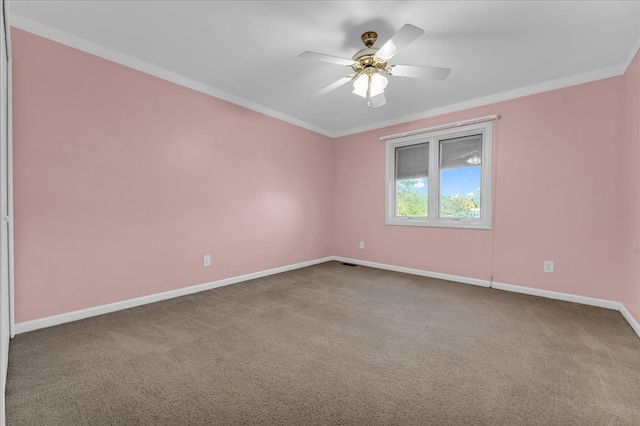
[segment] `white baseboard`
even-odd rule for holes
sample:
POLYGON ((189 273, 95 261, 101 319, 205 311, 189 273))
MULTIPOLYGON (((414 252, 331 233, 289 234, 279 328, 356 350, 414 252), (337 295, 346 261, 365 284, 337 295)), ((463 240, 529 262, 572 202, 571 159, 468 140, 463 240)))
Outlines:
POLYGON ((593 306, 619 311, 627 321, 640 339, 640 326, 636 320, 621 302, 576 295, 571 294, 538 289, 502 283, 493 282, 492 287, 496 289, 542 297, 593 306))
POLYGON ((490 281, 460 276, 446 274, 411 268, 379 263, 348 258, 333 255, 332 260, 349 263, 381 269, 421 276, 423 276, 468 284, 486 287, 490 287, 490 281))
POLYGON ((625 304, 620 303, 620 311, 623 316, 627 321, 635 332, 640 338, 640 325, 638 322, 631 314, 624 305, 625 304))
POLYGON ((347 258, 339 256, 332 256, 331 260, 339 261, 349 263, 381 269, 435 278, 462 283, 494 288, 494 289, 531 295, 536 296, 594 306, 619 311, 638 335, 640 338, 640 326, 636 319, 632 316, 622 303, 614 301, 545 290, 497 282, 453 275, 445 274, 422 270, 355 259, 347 258))
POLYGON ((178 297, 250 280, 310 266, 333 260, 332 256, 299 263, 215 281, 150 295, 80 310, 20 323, 15 324, 15 332, 18 334, 91 317, 126 309, 142 305, 178 297))
POLYGON ((508 284, 496 282, 492 282, 492 287, 496 289, 525 294, 548 298, 599 307, 620 311, 620 302, 617 302, 608 300, 575 295, 571 294, 539 289, 508 284))
POLYGON ((478 279, 429 271, 337 256, 330 256, 299 263, 206 283, 141 297, 48 317, 16 324, 14 331, 18 334, 104 314, 182 296, 246 281, 331 261, 345 262, 374 268, 440 279, 479 286, 559 300, 583 304, 620 311, 640 338, 640 325, 622 303, 608 300, 532 288, 478 279))

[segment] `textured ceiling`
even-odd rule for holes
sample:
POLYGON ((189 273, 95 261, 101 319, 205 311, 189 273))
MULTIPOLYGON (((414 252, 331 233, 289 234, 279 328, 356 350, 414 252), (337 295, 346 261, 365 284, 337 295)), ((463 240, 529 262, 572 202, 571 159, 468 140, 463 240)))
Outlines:
POLYGON ((10 5, 10 24, 36 32, 51 28, 112 50, 207 86, 222 97, 331 136, 337 136, 430 115, 450 109, 600 78, 621 73, 637 45, 640 34, 640 2, 499 2, 335 1, 290 1, 286 2, 254 1, 48 1, 12 1, 10 5), (349 73, 348 67, 299 59, 298 54, 308 50, 349 58, 362 47, 359 35, 368 30, 379 32, 379 46, 407 22, 425 30, 426 34, 395 56, 392 63, 446 67, 453 69, 449 79, 441 81, 391 77, 386 92, 387 106, 369 110, 364 99, 353 94, 350 83, 318 99, 309 99, 310 94, 349 73))

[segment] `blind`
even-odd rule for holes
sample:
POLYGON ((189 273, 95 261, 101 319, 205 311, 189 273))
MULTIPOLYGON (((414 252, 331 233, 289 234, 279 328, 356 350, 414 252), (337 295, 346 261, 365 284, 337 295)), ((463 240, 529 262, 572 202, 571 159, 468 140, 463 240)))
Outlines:
POLYGON ((420 144, 412 145, 395 148, 396 158, 396 180, 420 178, 428 177, 429 151, 429 143, 422 143, 420 144))
POLYGON ((445 169, 467 167, 480 166, 482 158, 482 134, 444 140, 440 140, 440 168, 445 169))

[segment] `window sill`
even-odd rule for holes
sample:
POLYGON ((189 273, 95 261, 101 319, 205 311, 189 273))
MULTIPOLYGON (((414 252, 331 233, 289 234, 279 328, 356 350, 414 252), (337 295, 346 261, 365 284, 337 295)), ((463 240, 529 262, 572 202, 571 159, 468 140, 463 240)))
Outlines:
POLYGON ((486 230, 491 230, 491 224, 489 223, 479 221, 449 220, 439 220, 435 221, 416 218, 399 219, 395 218, 391 219, 387 218, 384 225, 399 226, 412 226, 429 227, 442 228, 463 229, 486 230))

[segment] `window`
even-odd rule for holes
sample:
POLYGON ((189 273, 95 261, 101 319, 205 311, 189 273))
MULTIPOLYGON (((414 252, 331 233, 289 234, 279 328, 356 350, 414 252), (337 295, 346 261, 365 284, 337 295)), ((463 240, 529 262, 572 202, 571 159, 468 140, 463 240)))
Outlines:
POLYGON ((491 165, 492 121, 482 123, 420 133, 386 140, 387 177, 386 224, 393 225, 425 226, 482 229, 491 229, 491 165))

